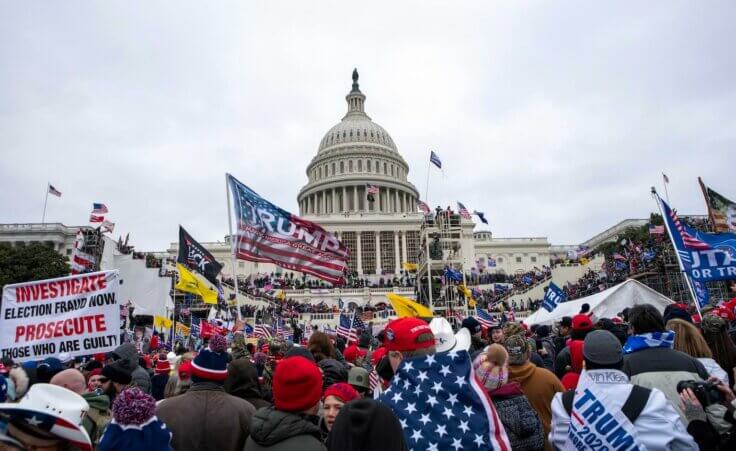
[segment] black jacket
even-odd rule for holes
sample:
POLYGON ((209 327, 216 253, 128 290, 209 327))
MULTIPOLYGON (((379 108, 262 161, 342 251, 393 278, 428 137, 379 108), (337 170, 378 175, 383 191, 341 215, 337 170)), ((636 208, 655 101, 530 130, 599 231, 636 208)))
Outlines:
POLYGON ((280 451, 290 451, 294 450, 305 451, 327 451, 321 440, 320 430, 316 422, 317 418, 304 415, 286 412, 277 410, 273 407, 266 407, 258 410, 252 419, 250 427, 250 435, 245 443, 244 451, 259 451, 263 450, 280 451))
POLYGON ((263 399, 263 394, 259 386, 257 371, 254 365, 247 359, 234 359, 228 366, 228 375, 223 387, 228 394, 245 400, 251 403, 257 409, 270 406, 272 404, 263 399))

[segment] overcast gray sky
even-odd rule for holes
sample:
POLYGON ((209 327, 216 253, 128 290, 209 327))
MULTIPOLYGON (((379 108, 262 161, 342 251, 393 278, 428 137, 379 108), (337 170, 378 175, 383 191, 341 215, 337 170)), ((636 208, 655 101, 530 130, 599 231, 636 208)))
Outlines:
POLYGON ((467 2, 303 2, 104 2, 0 2, 0 222, 40 222, 47 180, 64 193, 61 199, 50 197, 46 221, 85 225, 93 201, 106 203, 119 234, 130 233, 132 243, 142 250, 160 250, 176 239, 180 222, 200 241, 220 240, 228 232, 224 174, 226 170, 278 205, 296 213, 296 194, 306 181, 305 169, 325 132, 343 117, 352 68, 358 66, 368 114, 389 131, 411 169, 409 179, 424 193, 429 148, 436 150, 444 162, 444 175, 433 171, 428 203, 446 205, 460 199, 468 208, 484 211, 496 236, 547 236, 555 244, 579 243, 625 218, 644 217, 655 208, 648 187, 662 186, 661 171, 669 174, 671 203, 683 213, 706 212, 696 176, 727 196, 736 199, 736 71, 736 7, 732 1, 714 2, 529 2, 519 0, 467 2))

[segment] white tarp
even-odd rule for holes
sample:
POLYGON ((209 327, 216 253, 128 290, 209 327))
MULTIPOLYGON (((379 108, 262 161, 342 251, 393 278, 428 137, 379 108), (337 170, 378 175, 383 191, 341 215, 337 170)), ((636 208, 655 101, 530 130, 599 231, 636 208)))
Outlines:
POLYGON ((571 301, 560 303, 554 311, 550 312, 542 308, 522 321, 529 326, 536 324, 550 324, 558 321, 565 316, 573 316, 579 313, 582 305, 588 303, 595 319, 608 318, 615 316, 627 307, 644 304, 650 304, 656 307, 660 312, 664 311, 665 307, 674 301, 634 279, 629 279, 624 282, 598 293, 586 297, 571 301))
POLYGON ((167 308, 173 311, 173 303, 170 296, 171 286, 171 277, 159 277, 159 268, 146 268, 145 260, 133 259, 131 255, 115 255, 114 262, 114 268, 119 269, 121 278, 120 293, 121 302, 125 304, 129 299, 135 307, 134 315, 157 315, 167 317, 167 308))

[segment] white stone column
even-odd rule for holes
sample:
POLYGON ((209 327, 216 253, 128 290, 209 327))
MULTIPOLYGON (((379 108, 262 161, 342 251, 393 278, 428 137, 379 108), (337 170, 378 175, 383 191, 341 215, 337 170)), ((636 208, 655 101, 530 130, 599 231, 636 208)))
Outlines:
POLYGON ((306 214, 311 214, 311 195, 307 195, 306 198, 306 214))
POLYGON ((326 196, 327 192, 328 191, 325 190, 321 191, 321 213, 324 214, 326 213, 327 209, 327 205, 326 196))
POLYGON ((401 231, 402 245, 402 252, 403 262, 407 262, 409 261, 407 255, 407 231, 401 231))
POLYGON ((379 275, 381 274, 381 259, 380 238, 380 231, 375 231, 377 232, 374 232, 375 237, 376 251, 376 274, 379 275))
POLYGON ((405 212, 413 212, 413 211, 409 203, 408 194, 406 193, 405 192, 403 196, 404 198, 404 202, 405 212))
POLYGON ((332 213, 334 214, 338 212, 338 201, 337 203, 338 198, 337 194, 337 190, 338 189, 334 188, 331 190, 332 198, 332 213))
POLYGON ((353 186, 353 211, 359 211, 358 196, 358 188, 357 186, 353 186))
POLYGON ((401 266, 399 247, 399 231, 394 231, 394 242, 395 264, 395 274, 399 274, 399 273, 401 266))
POLYGON ((363 275, 362 258, 362 249, 361 232, 357 230, 356 235, 356 250, 357 256, 356 254, 357 270, 358 274, 361 276, 363 275))
POLYGON ((341 208, 341 212, 348 211, 347 191, 347 189, 344 185, 342 188, 342 197, 341 208))
POLYGON ((401 212, 401 207, 400 203, 398 190, 394 189, 394 212, 401 212))

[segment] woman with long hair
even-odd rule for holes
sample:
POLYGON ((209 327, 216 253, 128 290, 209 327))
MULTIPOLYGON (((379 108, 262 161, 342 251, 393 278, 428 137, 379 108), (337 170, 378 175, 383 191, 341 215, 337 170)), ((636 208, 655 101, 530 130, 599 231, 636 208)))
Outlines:
POLYGON ((733 373, 736 366, 736 346, 728 335, 727 328, 728 324, 724 319, 714 315, 706 315, 703 319, 701 325, 705 339, 711 351, 716 362, 727 372, 729 386, 733 388, 734 382, 734 377, 733 373))
POLYGON ((674 345, 674 349, 687 354, 699 360, 703 365, 709 374, 718 378, 723 381, 728 381, 728 373, 713 359, 713 355, 706 341, 703 337, 699 329, 691 323, 681 319, 672 319, 666 323, 666 329, 675 332, 674 345))

